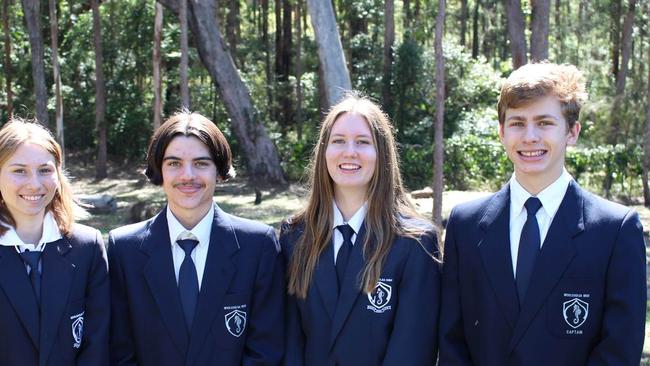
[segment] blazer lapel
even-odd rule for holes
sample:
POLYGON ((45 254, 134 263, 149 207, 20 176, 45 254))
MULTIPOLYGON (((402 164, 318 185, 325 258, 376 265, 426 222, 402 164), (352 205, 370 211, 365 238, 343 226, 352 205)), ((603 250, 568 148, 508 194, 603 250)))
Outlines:
MULTIPOLYGON (((359 287, 359 275, 364 267, 363 246, 365 238, 365 223, 361 228, 354 245, 349 260, 343 281, 340 289, 334 317, 331 330, 330 343, 330 349, 334 345, 336 338, 341 330, 349 314, 356 299, 362 291, 359 287)), ((336 281, 336 273, 334 273, 333 281, 336 281)))
POLYGON ((14 247, 0 246, 0 284, 8 299, 26 330, 34 345, 35 349, 39 349, 39 308, 29 280, 25 266, 14 247))
POLYGON ((141 248, 149 257, 143 271, 146 280, 160 312, 162 320, 165 324, 171 337, 182 354, 186 354, 189 338, 181 304, 175 274, 165 208, 161 213, 154 218, 149 229, 149 235, 143 241, 141 248))
POLYGON ((479 227, 486 233, 483 239, 478 243, 478 247, 484 267, 494 291, 503 311, 503 314, 511 328, 514 328, 519 314, 519 307, 512 265, 509 234, 509 219, 510 197, 509 184, 506 184, 490 201, 483 217, 479 223, 479 227))
POLYGON ((561 277, 567 267, 572 261, 576 253, 576 248, 572 238, 584 230, 583 205, 583 198, 576 183, 572 181, 552 222, 535 265, 526 296, 510 345, 511 351, 515 347, 561 277))
POLYGON ((41 261, 42 269, 41 306, 40 351, 39 363, 41 366, 46 364, 50 353, 55 342, 57 331, 62 321, 66 321, 64 312, 68 301, 75 270, 75 266, 65 256, 72 247, 67 238, 65 237, 57 241, 46 245, 43 252, 41 261))
POLYGON ((315 269, 314 277, 315 287, 317 288, 330 320, 334 318, 338 296, 338 285, 334 262, 334 254, 333 245, 328 245, 320 256, 318 263, 315 269))
POLYGON ((208 250, 196 314, 191 333, 188 354, 186 360, 186 365, 193 365, 198 356, 202 346, 209 337, 208 336, 217 315, 222 313, 224 296, 236 271, 235 256, 239 250, 238 240, 229 217, 215 204, 215 213, 210 238, 210 244, 208 250))

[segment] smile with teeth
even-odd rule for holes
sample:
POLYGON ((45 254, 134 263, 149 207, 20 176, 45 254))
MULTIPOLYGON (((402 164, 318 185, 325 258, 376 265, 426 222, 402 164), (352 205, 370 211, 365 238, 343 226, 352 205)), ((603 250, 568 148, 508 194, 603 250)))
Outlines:
POLYGON ((340 164, 339 167, 341 170, 348 171, 355 171, 361 169, 361 166, 357 164, 347 163, 342 163, 344 164, 340 164))
POLYGON ((546 151, 544 150, 537 150, 533 151, 519 151, 519 154, 525 157, 538 157, 546 153, 546 151))
POLYGON ((43 195, 21 195, 21 199, 22 198, 28 201, 36 201, 43 197, 43 195))

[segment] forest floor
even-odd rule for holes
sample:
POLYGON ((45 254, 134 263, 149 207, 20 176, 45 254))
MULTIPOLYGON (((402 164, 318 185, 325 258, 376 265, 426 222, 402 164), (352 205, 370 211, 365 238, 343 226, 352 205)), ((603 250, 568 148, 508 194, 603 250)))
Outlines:
MULTIPOLYGON (((67 167, 68 174, 71 179, 74 195, 82 195, 109 194, 117 200, 117 211, 109 214, 86 214, 79 222, 98 228, 106 239, 109 231, 114 228, 131 223, 131 208, 138 202, 152 203, 155 208, 163 207, 165 198, 162 188, 150 184, 142 173, 144 167, 126 169, 122 166, 109 166, 109 178, 98 181, 94 180, 94 166, 79 164, 67 167)), ((293 184, 286 189, 270 189, 262 191, 262 203, 255 206, 255 192, 243 178, 239 178, 218 185, 215 194, 215 200, 219 206, 227 212, 240 216, 260 221, 279 229, 281 221, 299 209, 304 201, 305 189, 298 184, 293 184)), ((445 221, 454 205, 489 194, 489 192, 472 192, 448 191, 443 193, 443 217, 445 221)), ((648 241, 648 229, 650 229, 650 209, 642 205, 642 199, 624 203, 634 208, 639 214, 644 227, 644 236, 648 241)), ((644 348, 644 357, 640 365, 650 366, 650 306, 646 318, 646 340, 644 348)), ((413 199, 419 212, 427 217, 431 217, 432 199, 413 199)))

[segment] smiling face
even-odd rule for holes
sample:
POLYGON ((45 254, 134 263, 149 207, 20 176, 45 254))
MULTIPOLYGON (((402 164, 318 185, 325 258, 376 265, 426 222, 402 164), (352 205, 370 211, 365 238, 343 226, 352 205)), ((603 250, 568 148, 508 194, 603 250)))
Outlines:
POLYGON ((3 203, 7 208, 15 221, 17 227, 32 220, 42 220, 46 209, 52 200, 57 190, 59 183, 55 158, 41 146, 27 142, 20 145, 17 149, 0 168, 0 192, 2 196, 3 203))
POLYGON ((361 195, 365 196, 374 173, 377 155, 371 131, 367 121, 358 114, 347 112, 338 117, 331 130, 325 153, 328 172, 334 184, 334 192, 335 198, 350 194, 361 195))
POLYGON ((577 122, 569 129, 561 110, 561 104, 555 96, 549 95, 517 108, 508 108, 505 113, 504 122, 499 125, 499 131, 500 139, 509 158, 513 163, 517 180, 529 193, 536 194, 552 183, 562 174, 567 146, 576 144, 581 125, 577 122))
POLYGON ((209 151, 206 145, 196 138, 181 135, 173 138, 166 148, 162 162, 162 187, 166 194, 169 207, 179 221, 188 229, 194 227, 205 215, 212 206, 213 202, 213 194, 216 186, 217 176, 217 170, 209 151))

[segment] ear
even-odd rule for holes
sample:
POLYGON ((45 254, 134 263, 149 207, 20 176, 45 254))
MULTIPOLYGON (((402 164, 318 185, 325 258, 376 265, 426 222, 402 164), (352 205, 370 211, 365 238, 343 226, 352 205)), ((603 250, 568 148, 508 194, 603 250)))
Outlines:
POLYGON ((574 146, 577 142, 577 140, 581 129, 581 125, 577 120, 572 127, 567 130, 567 145, 574 146))

